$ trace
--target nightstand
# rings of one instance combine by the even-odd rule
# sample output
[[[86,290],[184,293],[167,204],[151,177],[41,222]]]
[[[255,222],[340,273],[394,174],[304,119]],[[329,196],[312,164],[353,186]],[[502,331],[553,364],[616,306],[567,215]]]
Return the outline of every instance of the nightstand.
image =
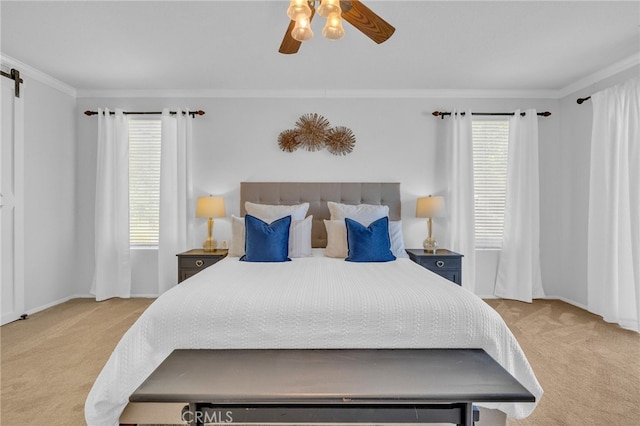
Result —
[[[407,249],[406,251],[411,259],[418,264],[455,283],[461,286],[462,278],[462,254],[457,253],[444,249],[438,249],[435,254],[428,252],[423,249]]]
[[[193,249],[176,255],[178,258],[178,281],[179,283],[221,260],[227,255],[228,251],[227,249],[217,249],[212,252],[206,252],[202,249]]]

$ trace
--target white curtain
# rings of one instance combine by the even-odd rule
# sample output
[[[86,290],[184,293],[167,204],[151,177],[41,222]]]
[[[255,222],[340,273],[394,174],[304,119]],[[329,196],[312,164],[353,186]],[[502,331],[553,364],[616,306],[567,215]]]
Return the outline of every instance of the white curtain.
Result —
[[[639,129],[640,111],[640,81],[637,77],[625,83],[592,95],[593,111],[588,232],[588,310],[602,316],[605,320],[639,332],[640,308],[640,133]]]
[[[191,165],[192,119],[187,110],[184,115],[178,108],[176,115],[171,115],[168,109],[164,109],[162,114],[161,135],[160,215],[159,220],[159,239],[158,258],[159,294],[163,293],[178,283],[177,254],[193,247],[192,229],[195,212],[190,203],[192,199]]]
[[[98,130],[95,214],[95,269],[91,292],[95,295],[97,301],[115,297],[129,298],[131,290],[131,269],[129,239],[129,184],[128,179],[129,157],[128,120],[121,110],[116,109],[115,114],[111,115],[109,110],[98,109]]]
[[[473,166],[472,115],[470,111],[466,111],[464,117],[460,112],[454,110],[448,123],[447,136],[448,159],[447,164],[449,188],[445,203],[448,214],[448,239],[449,249],[464,255],[462,262],[462,286],[473,292],[475,288],[475,216]]]
[[[529,302],[536,298],[545,297],[541,279],[539,239],[540,232],[538,142],[538,117],[535,109],[528,109],[523,117],[518,109],[510,120],[509,130],[507,176],[507,187],[503,238],[495,286],[495,296]]]

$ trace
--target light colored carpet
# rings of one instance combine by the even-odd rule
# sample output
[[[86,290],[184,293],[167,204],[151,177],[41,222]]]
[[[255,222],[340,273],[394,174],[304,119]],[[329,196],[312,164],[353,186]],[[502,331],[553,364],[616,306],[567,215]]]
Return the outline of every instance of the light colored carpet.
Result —
[[[636,425],[640,416],[640,335],[603,322],[601,318],[559,301],[538,300],[531,304],[500,300],[488,300],[489,304],[501,314],[523,347],[545,391],[539,406],[529,418],[522,420],[509,420],[509,425],[598,425]],[[76,299],[32,315],[29,319],[8,324],[0,328],[1,360],[0,378],[1,382],[0,422],[3,426],[84,425],[83,407],[86,396],[93,382],[120,338],[152,300],[148,299],[113,299],[99,303],[89,299]]]
[[[50,426],[59,425],[72,426],[84,424],[84,402],[92,385],[120,338],[153,300],[149,299],[111,299],[100,303],[90,299],[75,299],[35,314],[27,319],[0,327],[1,360],[1,386],[0,425],[5,426]]]
[[[535,373],[545,392],[537,408],[528,418],[521,420],[509,420],[507,425],[548,425],[615,426],[640,425],[640,334],[622,329],[616,325],[605,323],[600,317],[560,301],[537,300],[530,304],[515,301],[497,300],[486,301],[501,314],[524,350]]]

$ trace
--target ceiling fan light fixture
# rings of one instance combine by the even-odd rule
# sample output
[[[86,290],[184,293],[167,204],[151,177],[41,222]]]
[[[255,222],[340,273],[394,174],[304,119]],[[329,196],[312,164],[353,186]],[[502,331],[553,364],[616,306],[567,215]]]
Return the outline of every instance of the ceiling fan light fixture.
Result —
[[[342,13],[339,0],[321,0],[321,3],[317,10],[317,13],[324,18],[328,18],[331,13],[336,13],[340,14]]]
[[[313,32],[310,25],[310,20],[302,15],[299,15],[295,21],[295,25],[291,33],[292,38],[298,41],[303,42],[308,40],[313,37]]]
[[[307,0],[291,0],[287,12],[288,17],[292,20],[297,21],[301,14],[307,18],[311,16],[312,11]]]
[[[342,24],[342,20],[339,12],[332,12],[327,18],[327,20],[322,32],[322,35],[326,38],[333,41],[338,40],[344,37],[345,32]]]
[[[342,21],[343,19],[377,44],[387,41],[395,33],[395,28],[390,24],[358,0],[290,0],[287,12],[290,19],[278,52],[285,54],[294,54],[298,52],[303,42],[313,37],[313,33],[310,26],[315,14],[325,17],[327,21],[322,31],[323,36],[330,40],[341,40],[345,34]]]

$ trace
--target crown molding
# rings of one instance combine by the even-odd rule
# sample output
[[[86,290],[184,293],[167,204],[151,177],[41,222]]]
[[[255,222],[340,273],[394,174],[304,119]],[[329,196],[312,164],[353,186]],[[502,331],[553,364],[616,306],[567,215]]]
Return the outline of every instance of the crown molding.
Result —
[[[557,91],[551,90],[451,90],[447,89],[429,90],[391,90],[369,89],[356,90],[348,89],[211,89],[197,90],[193,89],[185,90],[90,90],[78,89],[77,98],[238,98],[242,99],[255,98],[300,98],[353,99],[387,99],[462,98],[509,98],[520,99],[524,98],[541,99],[557,99]]]
[[[632,67],[640,64],[640,53],[636,53],[627,58],[613,64],[581,79],[563,88],[558,91],[558,98],[563,98],[574,93],[586,88],[607,78],[615,75]]]
[[[24,63],[1,52],[0,53],[0,64],[1,64],[10,68],[14,68],[20,71],[21,76],[26,76],[49,86],[75,98],[77,95],[77,90],[71,86],[43,72]]]
[[[200,98],[275,99],[279,98],[284,99],[401,99],[561,99],[607,78],[640,64],[640,52],[581,79],[561,89],[515,90],[431,89],[400,89],[396,90],[370,89],[202,89],[154,89],[144,90],[122,89],[77,89],[39,70],[0,52],[0,64],[7,67],[19,69],[22,75],[32,78],[75,98]]]

